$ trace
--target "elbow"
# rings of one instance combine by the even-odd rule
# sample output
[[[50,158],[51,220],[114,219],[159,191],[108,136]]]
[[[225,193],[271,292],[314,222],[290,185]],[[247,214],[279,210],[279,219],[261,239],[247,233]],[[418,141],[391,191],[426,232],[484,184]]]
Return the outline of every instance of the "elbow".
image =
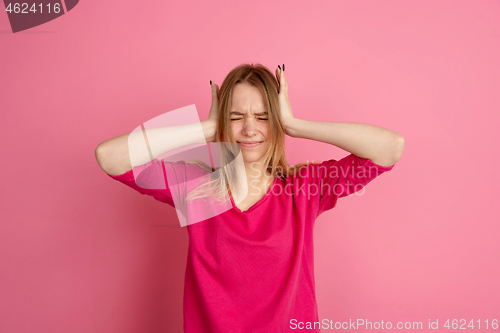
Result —
[[[101,170],[105,171],[104,162],[105,153],[104,152],[104,147],[101,142],[96,148],[95,151],[95,157],[98,164],[101,169]]]
[[[384,149],[384,154],[385,158],[381,162],[376,164],[386,166],[392,166],[396,164],[401,158],[403,154],[405,147],[405,140],[403,136],[398,133],[395,133],[394,137],[388,141]]]
[[[394,151],[393,158],[394,164],[398,162],[401,158],[403,154],[405,147],[405,140],[403,136],[398,133],[397,133],[395,138],[394,141]]]
[[[103,143],[100,143],[95,149],[95,157],[97,162],[99,163],[99,162],[102,157],[102,149],[103,149],[101,144]]]
[[[383,146],[381,146],[379,154],[376,158],[371,159],[374,163],[379,165],[389,167],[394,165],[398,162],[402,155],[405,147],[405,141],[403,137],[399,133],[395,133],[393,137],[389,137]]]

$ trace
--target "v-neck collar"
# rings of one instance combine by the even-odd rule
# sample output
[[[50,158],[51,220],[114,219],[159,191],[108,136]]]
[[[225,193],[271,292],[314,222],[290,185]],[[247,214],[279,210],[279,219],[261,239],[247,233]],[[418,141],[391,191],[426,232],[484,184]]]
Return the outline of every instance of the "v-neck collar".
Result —
[[[262,198],[255,203],[246,210],[245,211],[241,211],[236,205],[233,199],[232,195],[230,195],[231,204],[232,204],[234,210],[239,213],[241,214],[245,214],[251,212],[255,208],[261,204],[270,194],[273,188],[276,181],[279,177],[274,177],[274,178],[269,188]]]

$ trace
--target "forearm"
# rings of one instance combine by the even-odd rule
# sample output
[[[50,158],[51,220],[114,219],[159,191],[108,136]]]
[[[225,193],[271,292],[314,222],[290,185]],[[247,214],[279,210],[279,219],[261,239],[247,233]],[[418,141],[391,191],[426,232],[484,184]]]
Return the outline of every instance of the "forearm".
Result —
[[[186,146],[199,144],[214,141],[216,127],[212,122],[206,121],[198,123],[177,126],[153,128],[135,131],[118,136],[100,143],[96,149],[95,155],[98,163],[102,170],[109,174],[116,175],[122,174],[136,166],[144,164],[164,154],[169,151]]]
[[[376,126],[360,123],[312,121],[293,118],[284,124],[285,130],[291,137],[304,138],[329,143],[360,157],[367,158],[379,165],[388,166],[394,165],[401,157],[404,149],[404,138],[397,132]]]

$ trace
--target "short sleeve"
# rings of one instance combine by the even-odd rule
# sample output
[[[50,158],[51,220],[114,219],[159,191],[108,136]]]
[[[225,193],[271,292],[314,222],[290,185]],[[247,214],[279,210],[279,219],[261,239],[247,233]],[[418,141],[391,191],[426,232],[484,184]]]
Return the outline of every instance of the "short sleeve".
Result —
[[[363,189],[366,185],[385,172],[392,170],[395,164],[391,166],[381,166],[366,158],[359,157],[351,153],[351,154],[339,160],[332,159],[325,161],[318,165],[316,165],[320,190],[318,215],[325,211],[335,207],[339,198],[348,196]]]
[[[124,184],[142,194],[151,196],[161,202],[166,203],[173,207],[185,209],[185,199],[190,191],[195,187],[211,173],[196,163],[190,163],[182,160],[175,162],[155,159],[147,163],[136,167],[120,175],[113,176],[108,174],[108,176]]]
[[[124,184],[142,194],[151,196],[161,202],[174,206],[174,203],[172,198],[172,194],[169,188],[165,171],[165,162],[154,159],[146,164],[134,167],[134,168],[120,175],[107,175],[110,177]],[[180,169],[178,165],[176,169]]]

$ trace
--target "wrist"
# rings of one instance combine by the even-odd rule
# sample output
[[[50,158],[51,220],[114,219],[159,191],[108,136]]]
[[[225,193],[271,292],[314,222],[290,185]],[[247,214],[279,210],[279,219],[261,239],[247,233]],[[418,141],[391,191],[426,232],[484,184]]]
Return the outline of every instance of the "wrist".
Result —
[[[200,122],[204,133],[206,142],[214,142],[215,140],[215,136],[217,128],[216,127],[216,122],[209,119],[208,120],[202,121]]]
[[[287,117],[281,119],[282,126],[286,134],[292,137],[296,137],[298,134],[298,127],[300,120],[292,117]]]

